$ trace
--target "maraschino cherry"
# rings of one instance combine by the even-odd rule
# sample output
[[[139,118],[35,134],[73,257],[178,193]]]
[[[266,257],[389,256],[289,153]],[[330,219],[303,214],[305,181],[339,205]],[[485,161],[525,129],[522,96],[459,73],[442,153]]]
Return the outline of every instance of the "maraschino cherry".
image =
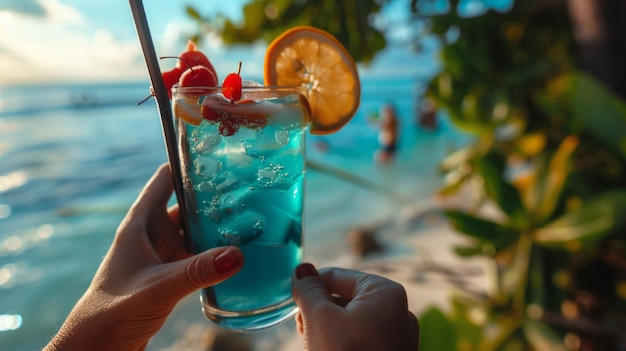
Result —
[[[240,74],[242,63],[240,60],[237,73],[232,73],[228,74],[224,80],[222,85],[222,89],[223,95],[233,103],[241,99],[242,91],[242,80]]]
[[[213,74],[216,78],[216,82],[218,76],[216,71],[206,55],[200,51],[197,50],[197,46],[193,41],[189,40],[186,47],[185,51],[180,54],[178,58],[182,59],[178,61],[176,68],[182,69],[184,72],[188,67],[188,65],[194,66],[199,65],[203,66],[209,69]]]
[[[195,65],[197,66],[189,67],[180,77],[178,83],[180,87],[193,87],[198,86],[211,87],[217,85],[217,79],[212,71],[208,68],[204,66],[200,65]]]

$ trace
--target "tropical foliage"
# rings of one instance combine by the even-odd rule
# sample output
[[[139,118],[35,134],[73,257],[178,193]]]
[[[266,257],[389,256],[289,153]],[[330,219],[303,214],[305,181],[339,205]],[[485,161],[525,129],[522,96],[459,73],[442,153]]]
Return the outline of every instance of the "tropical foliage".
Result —
[[[441,195],[452,195],[467,186],[480,195],[477,202],[447,212],[450,222],[473,241],[473,245],[455,248],[459,256],[485,256],[494,268],[494,287],[483,299],[461,295],[453,300],[451,312],[432,309],[421,316],[423,350],[616,350],[623,341],[626,325],[626,102],[611,91],[604,83],[581,68],[581,58],[566,4],[546,1],[518,1],[507,11],[489,11],[479,16],[462,16],[458,10],[465,1],[413,0],[406,6],[431,34],[440,37],[442,70],[430,83],[426,94],[460,128],[476,136],[475,143],[442,161],[441,170],[449,181],[441,191]],[[244,8],[245,23],[241,25],[219,18],[204,18],[191,7],[187,12],[200,23],[220,30],[226,42],[251,42],[260,37],[271,38],[289,26],[306,24],[328,29],[345,44],[357,60],[368,60],[385,46],[384,35],[368,20],[384,6],[384,1],[284,1],[253,0]],[[496,215],[485,216],[485,207],[496,210]]]
[[[616,350],[625,318],[624,269],[626,245],[624,231],[626,220],[626,103],[578,66],[578,53],[566,6],[544,7],[538,1],[518,2],[506,13],[489,12],[477,17],[460,17],[455,10],[429,17],[432,31],[445,42],[451,30],[458,31],[458,38],[444,46],[441,53],[444,69],[430,84],[427,95],[444,109],[457,126],[477,136],[475,144],[444,161],[441,170],[455,174],[441,193],[452,194],[471,183],[482,196],[482,203],[497,209],[498,216],[485,217],[476,203],[476,211],[450,210],[447,215],[457,229],[474,239],[475,245],[455,249],[462,256],[486,255],[494,263],[496,287],[485,300],[459,299],[449,316],[433,310],[426,313],[421,320],[425,328],[439,328],[439,333],[423,333],[426,344],[443,335],[455,335],[449,347],[438,350],[502,350],[517,349],[560,350],[571,349]],[[471,320],[469,310],[480,310],[485,317],[478,322]],[[452,9],[459,1],[451,1]]]
[[[187,14],[198,23],[199,31],[191,37],[196,41],[201,41],[206,31],[218,31],[226,44],[241,44],[252,43],[260,39],[269,42],[287,30],[295,26],[306,25],[324,29],[334,35],[347,49],[356,61],[366,62],[372,59],[374,55],[385,47],[386,42],[383,33],[370,22],[370,15],[378,13],[388,0],[368,0],[350,1],[316,0],[299,1],[293,0],[254,0],[248,2],[243,8],[244,20],[240,23],[234,22],[230,19],[217,14],[212,16],[203,16],[195,7],[187,6]]]

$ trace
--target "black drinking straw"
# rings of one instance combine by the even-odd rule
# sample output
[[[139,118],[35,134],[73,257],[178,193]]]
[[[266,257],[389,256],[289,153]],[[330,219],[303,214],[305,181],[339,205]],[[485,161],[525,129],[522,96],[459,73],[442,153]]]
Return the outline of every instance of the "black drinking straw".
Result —
[[[162,79],[159,63],[154,47],[142,0],[129,0],[134,21],[148,70],[151,83],[153,88],[157,106],[161,121],[163,134],[168,158],[172,175],[174,187],[180,211],[181,226],[186,239],[187,249],[192,252],[191,240],[188,231],[187,211],[184,196],[182,177],[180,166],[180,161],[178,152],[172,112],[168,92]]]

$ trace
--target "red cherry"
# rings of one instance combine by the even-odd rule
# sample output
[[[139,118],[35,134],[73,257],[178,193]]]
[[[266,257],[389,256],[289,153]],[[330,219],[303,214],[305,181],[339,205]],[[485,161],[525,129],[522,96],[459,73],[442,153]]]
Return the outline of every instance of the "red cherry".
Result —
[[[219,129],[219,133],[224,136],[231,136],[237,132],[239,128],[239,125],[234,121],[226,119],[226,120],[221,121],[221,122],[218,128]]]
[[[223,82],[222,86],[222,90],[223,94],[226,98],[231,100],[231,102],[237,101],[241,99],[242,91],[242,80],[240,76],[240,72],[242,63],[239,61],[239,67],[237,73],[231,73],[227,75]]]
[[[215,76],[217,79],[217,73],[213,66],[205,54],[200,51],[198,51],[196,45],[193,41],[189,40],[186,48],[184,52],[179,55],[180,60],[177,63],[177,67],[184,70],[191,66],[201,65],[207,67]]]
[[[217,86],[217,74],[213,66],[206,56],[202,52],[198,51],[194,42],[190,40],[185,50],[179,57],[173,56],[166,56],[160,57],[161,59],[168,58],[174,58],[178,59],[176,67],[168,71],[162,73],[162,78],[170,100],[172,97],[171,89],[178,81],[179,85],[183,74],[191,67],[200,66],[206,67],[212,74],[212,78],[202,72],[201,77],[193,78],[187,86]],[[138,105],[146,101],[152,96],[154,96],[154,92],[151,87],[151,95],[138,103]],[[202,77],[208,77],[206,79]]]
[[[201,116],[207,121],[216,123],[221,121],[225,119],[227,115],[228,114],[224,111],[207,104],[203,104],[201,107]]]
[[[165,87],[168,92],[170,98],[170,100],[172,96],[171,89],[175,83],[176,84],[179,81],[180,77],[185,70],[181,68],[176,67],[169,71],[167,71],[162,73],[162,78],[165,85]]]
[[[211,87],[217,85],[217,79],[212,71],[208,67],[197,65],[186,70],[180,77],[179,82],[179,86],[184,87],[206,86]]]

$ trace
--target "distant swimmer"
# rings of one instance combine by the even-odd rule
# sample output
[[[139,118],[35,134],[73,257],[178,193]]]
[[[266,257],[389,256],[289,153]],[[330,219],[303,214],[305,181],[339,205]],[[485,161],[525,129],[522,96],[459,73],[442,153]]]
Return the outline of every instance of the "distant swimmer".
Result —
[[[394,106],[390,104],[385,104],[381,110],[381,118],[379,124],[380,130],[378,136],[380,147],[376,152],[375,157],[377,161],[382,164],[385,164],[391,161],[395,155],[397,149],[399,124],[397,115]]]
[[[418,126],[428,130],[436,130],[438,127],[435,104],[430,98],[427,97],[423,99],[417,114],[418,116]]]

